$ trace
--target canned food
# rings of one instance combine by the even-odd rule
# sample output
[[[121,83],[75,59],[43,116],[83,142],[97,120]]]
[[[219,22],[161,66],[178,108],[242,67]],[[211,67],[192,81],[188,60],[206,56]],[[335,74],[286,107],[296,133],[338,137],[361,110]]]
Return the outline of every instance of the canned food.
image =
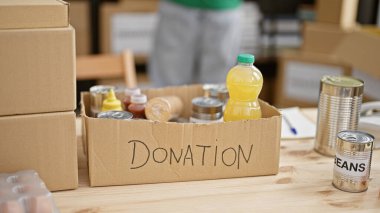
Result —
[[[222,122],[223,120],[223,104],[220,100],[212,98],[202,97],[197,97],[192,100],[192,114],[190,118],[190,122],[197,123],[203,123]]]
[[[120,120],[128,120],[133,118],[133,114],[129,112],[125,111],[104,111],[106,112],[102,112],[98,113],[97,118],[113,119]]]
[[[91,112],[91,116],[93,117],[97,117],[97,115],[100,111],[101,112],[103,101],[105,98],[106,100],[106,96],[110,89],[114,89],[114,86],[102,85],[98,85],[90,88],[90,94]]]
[[[225,104],[227,101],[229,97],[229,94],[227,89],[225,85],[223,84],[204,84],[203,87],[204,95],[205,97],[214,98],[219,100]]]
[[[318,110],[318,116],[315,149],[318,152],[324,155],[331,156],[335,156],[335,145],[337,133],[344,130],[357,130],[362,100],[363,90],[364,85],[363,81],[355,78],[342,76],[325,76],[321,79],[320,88],[320,92]]]
[[[362,192],[367,190],[369,181],[370,171],[374,137],[371,135],[363,132],[357,131],[348,131],[340,131],[337,136],[335,162],[333,176],[333,180],[332,184],[337,188],[343,191],[352,192]]]

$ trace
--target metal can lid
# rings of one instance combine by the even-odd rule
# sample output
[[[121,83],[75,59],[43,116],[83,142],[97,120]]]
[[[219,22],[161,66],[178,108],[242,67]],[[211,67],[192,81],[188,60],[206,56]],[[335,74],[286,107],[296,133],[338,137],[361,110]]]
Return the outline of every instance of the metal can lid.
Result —
[[[364,132],[358,131],[345,130],[338,133],[337,136],[338,138],[344,141],[352,143],[361,143],[359,144],[372,143],[374,140],[374,136],[373,136],[370,134]]]
[[[223,111],[223,103],[219,100],[214,98],[202,97],[197,97],[192,100],[192,108],[194,112],[199,113],[204,113],[213,114],[218,113]]]
[[[115,89],[115,87],[114,86],[106,85],[95,85],[97,86],[92,86],[90,89],[90,93],[106,94],[108,93],[110,89]]]
[[[362,80],[347,76],[323,76],[322,78],[322,82],[335,86],[344,87],[362,87],[364,84]]]
[[[125,111],[106,111],[104,112],[100,112],[97,116],[97,118],[113,119],[122,120],[128,120],[133,118],[133,114],[129,112]]]
[[[363,94],[364,83],[362,80],[347,76],[323,76],[321,80],[321,93],[324,93],[332,96],[343,97],[354,97],[359,96]]]
[[[229,97],[229,95],[228,90],[224,84],[204,84],[203,87],[205,97],[216,98],[224,102],[226,102]]]

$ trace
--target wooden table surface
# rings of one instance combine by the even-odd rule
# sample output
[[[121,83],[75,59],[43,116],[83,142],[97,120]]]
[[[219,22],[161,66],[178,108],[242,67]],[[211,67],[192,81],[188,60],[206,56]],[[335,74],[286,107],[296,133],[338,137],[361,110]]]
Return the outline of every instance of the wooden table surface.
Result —
[[[62,213],[69,212],[88,213],[99,212],[211,212],[295,212],[345,212],[354,210],[362,212],[380,212],[380,150],[374,151],[372,162],[371,177],[368,191],[361,193],[349,193],[338,190],[331,185],[333,168],[333,158],[324,157],[313,151],[314,139],[300,140],[287,140],[281,141],[280,161],[280,171],[278,175],[270,176],[202,181],[154,184],[89,188],[88,171],[85,157],[82,152],[80,132],[80,127],[78,131],[79,179],[80,187],[75,190],[52,193],[56,203]],[[302,109],[303,113],[312,120],[316,121],[316,109]]]

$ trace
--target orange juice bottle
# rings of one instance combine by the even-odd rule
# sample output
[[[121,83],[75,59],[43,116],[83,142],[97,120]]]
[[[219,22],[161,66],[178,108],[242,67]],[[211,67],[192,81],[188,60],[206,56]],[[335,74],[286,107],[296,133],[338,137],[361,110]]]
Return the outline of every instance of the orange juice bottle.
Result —
[[[257,119],[261,118],[261,111],[260,106],[258,102],[258,97],[263,85],[263,78],[261,73],[253,64],[255,59],[253,55],[247,54],[239,54],[237,58],[238,64],[231,69],[227,75],[226,84],[230,97],[227,103],[224,114],[224,121],[233,121],[242,120]]]

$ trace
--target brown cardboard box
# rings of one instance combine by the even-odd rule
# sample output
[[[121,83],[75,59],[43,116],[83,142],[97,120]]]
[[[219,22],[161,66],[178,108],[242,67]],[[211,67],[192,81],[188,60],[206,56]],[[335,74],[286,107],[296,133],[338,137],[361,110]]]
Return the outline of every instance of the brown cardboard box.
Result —
[[[379,58],[380,52],[380,33],[373,30],[361,29],[351,34],[344,39],[334,53],[340,58],[353,65],[353,67],[357,68],[377,78],[380,78],[380,74],[379,70],[380,66],[380,62]]]
[[[59,0],[0,0],[0,29],[11,29],[34,28],[66,27],[69,25],[69,6],[66,2]]]
[[[353,75],[363,80],[365,84],[364,91],[365,96],[367,96],[368,100],[380,100],[380,70],[379,72],[380,64],[379,56],[380,54],[380,30],[375,27],[365,27],[347,36],[340,44],[335,51],[335,55],[343,60],[348,63],[351,64],[354,70]]]
[[[358,6],[358,0],[318,0],[316,4],[317,5],[316,16],[316,20],[319,22],[324,22],[328,23],[337,24],[343,28],[351,28],[355,27],[356,23],[356,19]]]
[[[73,189],[77,187],[78,183],[77,153],[75,124],[75,112],[62,112],[60,113],[52,113],[25,115],[9,116],[0,117],[0,133],[1,137],[0,144],[0,172],[15,172],[19,170],[32,169],[37,171],[49,189],[53,191],[60,190]]]
[[[76,42],[76,54],[79,55],[87,55],[91,53],[91,42],[92,36],[91,38],[90,13],[90,1],[88,0],[72,0],[68,1],[70,4],[70,24],[75,28]]]
[[[0,68],[1,72],[0,83],[1,87],[0,94],[1,99],[0,104],[0,115],[7,115],[67,111],[74,110],[76,106],[75,94],[76,90],[75,81],[75,43],[74,30],[71,26],[64,28],[15,29],[9,30],[0,30]]]
[[[102,53],[121,53],[124,49],[131,49],[134,53],[136,63],[145,63],[150,52],[151,44],[153,37],[154,29],[156,25],[156,12],[158,8],[158,1],[144,1],[130,0],[118,4],[116,3],[103,3],[101,7],[101,49]]]
[[[343,29],[333,24],[324,23],[318,22],[305,22],[303,29],[303,38],[302,51],[319,53],[326,54],[332,54],[340,43],[347,35],[353,31],[352,29]]]
[[[275,101],[275,105],[278,107],[289,107],[293,106],[306,107],[316,107],[318,104],[320,80],[325,75],[351,75],[351,67],[346,63],[333,56],[322,54],[303,52],[289,52],[281,55],[279,59],[279,68],[276,86]]]
[[[97,186],[169,182],[227,178],[278,174],[279,164],[279,150],[281,127],[281,117],[279,112],[273,107],[264,102],[260,102],[262,108],[263,118],[258,120],[204,124],[164,122],[156,122],[145,120],[132,120],[128,121],[92,118],[87,116],[89,112],[89,93],[82,93],[83,121],[85,125],[85,131],[88,147],[90,186]],[[203,95],[202,86],[182,86],[148,90],[143,92],[150,98],[166,95],[177,95],[183,100],[185,108],[182,116],[187,117],[191,114],[191,98]]]

